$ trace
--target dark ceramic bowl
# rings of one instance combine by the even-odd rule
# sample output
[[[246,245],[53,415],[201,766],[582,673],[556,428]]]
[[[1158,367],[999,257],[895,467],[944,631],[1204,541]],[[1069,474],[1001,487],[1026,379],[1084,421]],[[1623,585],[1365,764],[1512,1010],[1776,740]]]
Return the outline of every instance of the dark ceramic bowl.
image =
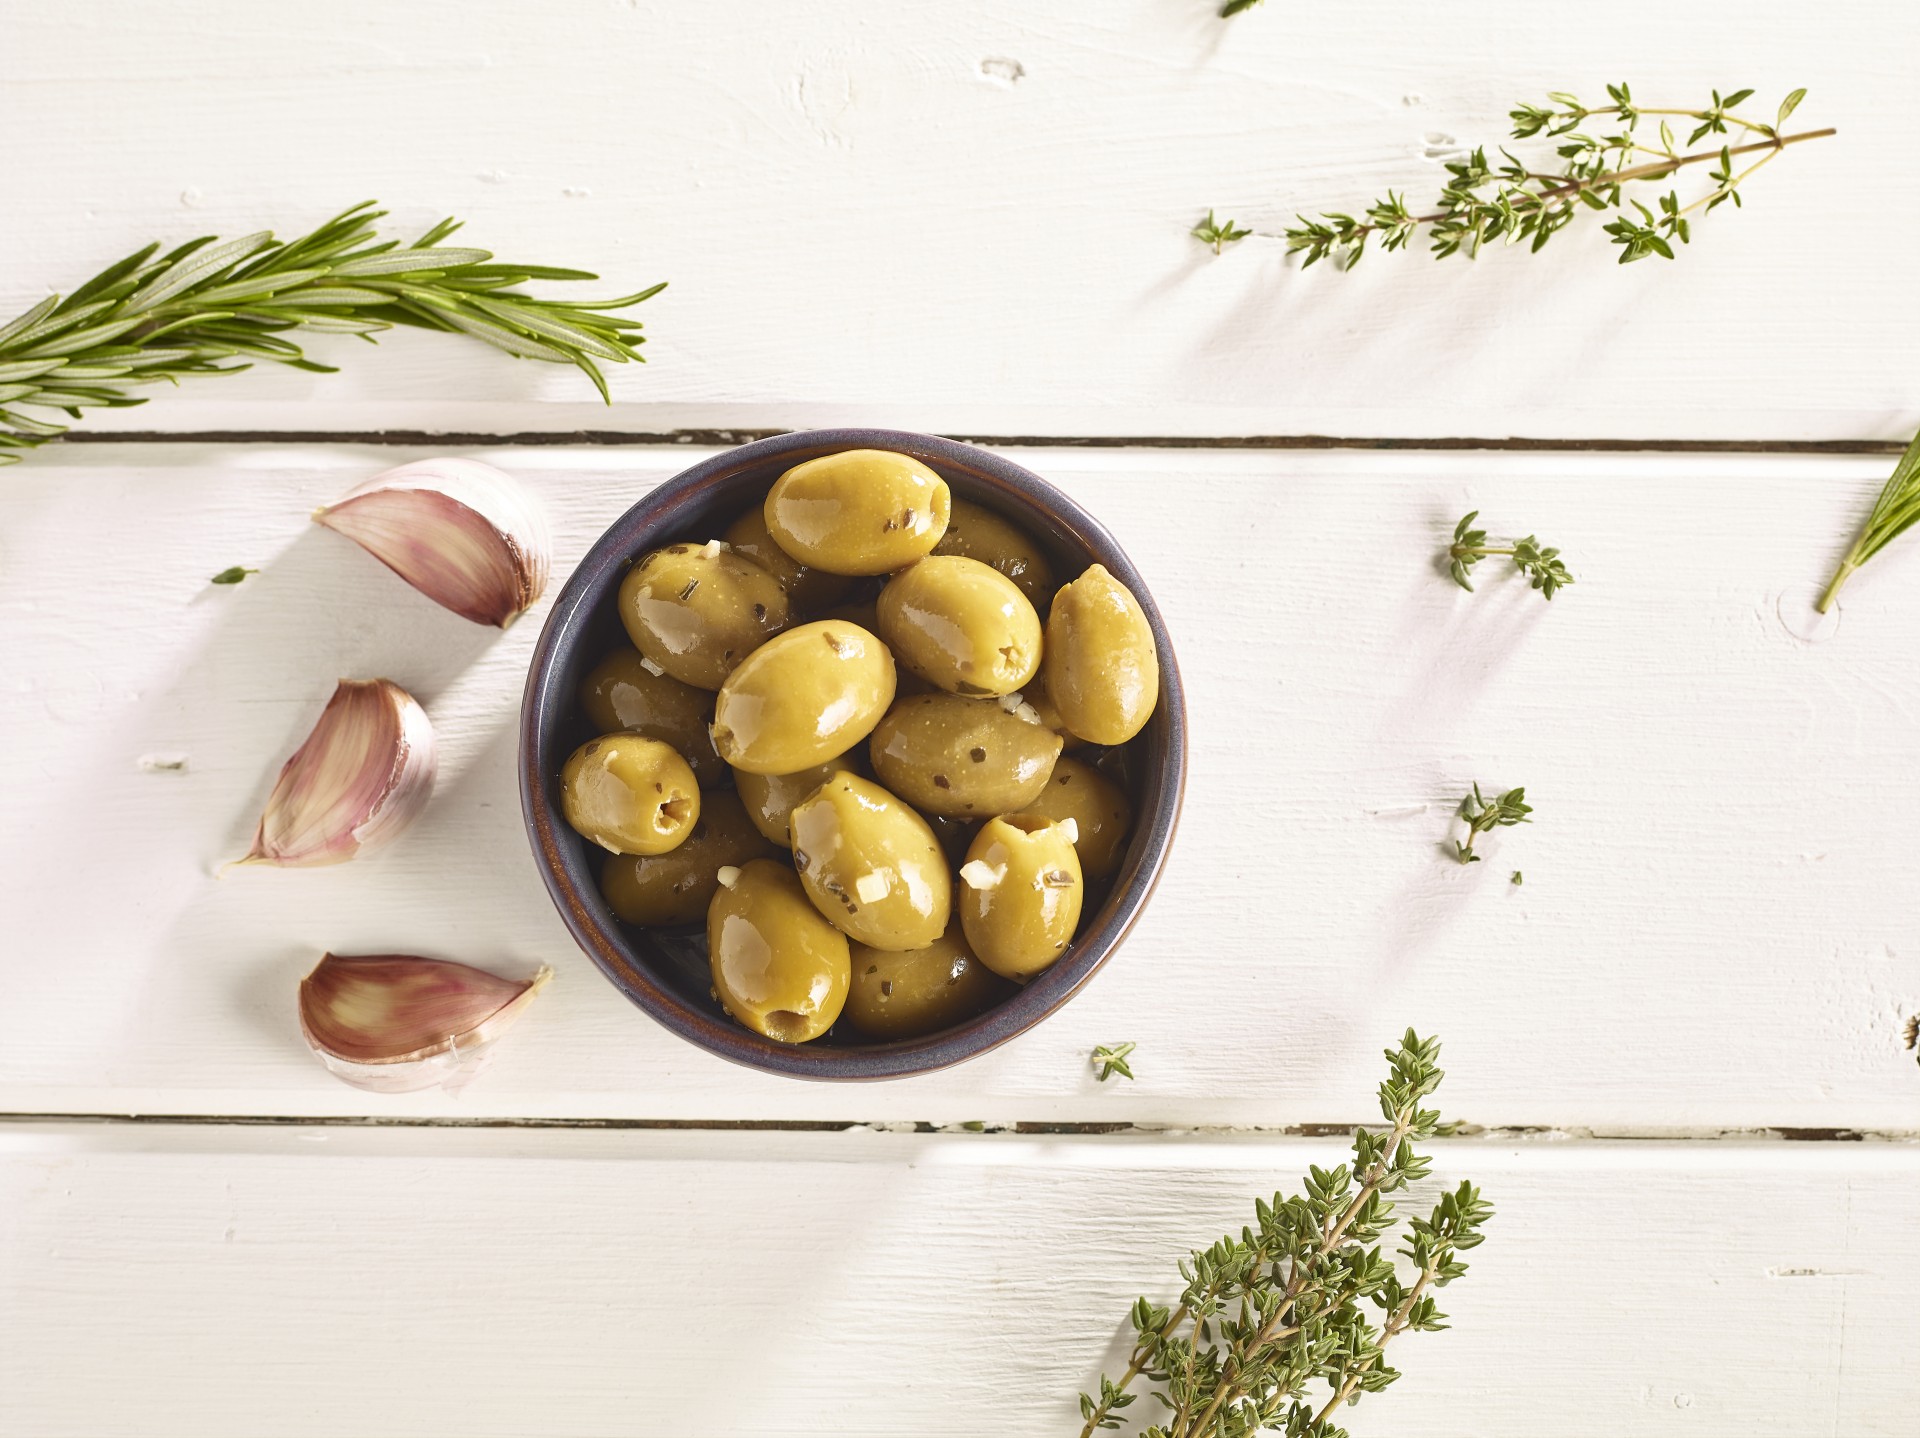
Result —
[[[550,894],[579,945],[629,999],[680,1037],[724,1058],[769,1072],[823,1080],[883,1079],[938,1070],[994,1048],[1048,1017],[1084,985],[1119,945],[1150,897],[1172,841],[1184,789],[1186,731],[1183,693],[1170,636],[1140,574],[1107,531],[1074,501],[1026,469],[994,454],[947,439],[887,430],[844,429],[793,433],[749,444],[700,462],[651,491],[611,526],[582,559],[553,606],[532,658],[522,710],[519,752],[520,786],[525,821]],[[873,1044],[847,1041],[844,1029],[797,1047],[774,1042],[731,1021],[711,995],[704,937],[698,930],[636,929],[619,923],[597,891],[599,853],[567,825],[560,812],[558,774],[567,755],[592,736],[576,696],[584,672],[624,639],[614,597],[631,560],[665,543],[716,536],[785,470],[810,458],[853,448],[883,448],[911,454],[942,474],[955,494],[1014,520],[1049,550],[1063,581],[1098,561],[1137,596],[1152,627],[1163,669],[1159,707],[1139,740],[1142,762],[1132,784],[1136,826],[1123,867],[1063,958],[1002,1004],[958,1027],[921,1039]]]

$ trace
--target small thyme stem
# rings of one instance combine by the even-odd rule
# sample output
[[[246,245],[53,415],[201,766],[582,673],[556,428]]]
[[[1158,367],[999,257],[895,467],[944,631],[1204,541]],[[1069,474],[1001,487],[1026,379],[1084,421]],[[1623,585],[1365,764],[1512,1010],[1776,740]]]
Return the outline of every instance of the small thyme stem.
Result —
[[[1407,1317],[1415,1303],[1434,1276],[1434,1269],[1426,1268],[1383,1328],[1379,1346],[1382,1350],[1390,1340],[1404,1329]],[[1325,1423],[1340,1406],[1350,1398],[1365,1371],[1371,1366],[1373,1360],[1371,1356],[1350,1375],[1314,1418],[1315,1427]]]

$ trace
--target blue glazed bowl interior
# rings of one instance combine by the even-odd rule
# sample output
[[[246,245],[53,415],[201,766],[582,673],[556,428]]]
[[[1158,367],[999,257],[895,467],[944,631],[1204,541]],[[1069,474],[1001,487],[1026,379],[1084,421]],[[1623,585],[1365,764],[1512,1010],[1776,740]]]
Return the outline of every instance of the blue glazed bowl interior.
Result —
[[[727,1059],[773,1072],[822,1079],[877,1079],[930,1071],[975,1056],[1031,1027],[1071,997],[1118,945],[1146,902],[1170,845],[1183,790],[1186,746],[1183,694],[1169,634],[1140,574],[1098,522],[1054,487],[1011,461],[953,440],[884,430],[829,430],[780,435],[704,460],[654,489],[617,520],[585,555],[556,600],[531,662],[521,719],[519,784],[528,831],[550,893],[580,946],[631,1000],[680,1036]],[[887,1043],[865,1043],[843,1026],[806,1045],[783,1045],[744,1028],[725,1016],[711,990],[704,934],[698,929],[641,929],[622,924],[600,898],[597,879],[602,853],[568,827],[559,810],[558,775],[566,756],[594,735],[577,698],[581,679],[608,651],[629,643],[615,609],[616,590],[633,560],[666,543],[716,537],[787,469],[810,458],[853,448],[884,448],[911,454],[943,475],[955,496],[998,512],[1043,544],[1063,583],[1094,562],[1103,564],[1138,597],[1153,629],[1162,665],[1161,704],[1135,746],[1130,791],[1135,810],[1134,832],[1121,870],[1065,955],[1004,1003],[957,1027],[925,1038]]]

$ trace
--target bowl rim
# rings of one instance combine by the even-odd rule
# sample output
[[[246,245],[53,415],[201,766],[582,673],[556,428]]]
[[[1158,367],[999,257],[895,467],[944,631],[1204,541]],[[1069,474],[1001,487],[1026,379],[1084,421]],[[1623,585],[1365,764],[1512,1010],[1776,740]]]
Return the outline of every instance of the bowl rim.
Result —
[[[519,718],[516,763],[523,820],[545,887],[576,943],[626,998],[678,1037],[718,1057],[764,1072],[823,1081],[875,1081],[935,1072],[991,1051],[1044,1021],[1081,990],[1120,947],[1159,884],[1184,802],[1188,749],[1184,690],[1170,634],[1143,578],[1111,533],[1083,507],[1038,474],[991,451],[943,437],[889,429],[835,428],[794,431],[747,443],[701,459],[652,488],[605,528],[579,559],[550,609],[529,661]],[[929,1036],[853,1048],[783,1045],[690,1002],[620,951],[560,847],[566,840],[541,774],[542,717],[554,704],[572,704],[573,695],[555,690],[557,651],[576,642],[616,577],[645,544],[637,535],[673,519],[718,486],[791,455],[789,466],[814,455],[862,448],[893,449],[978,482],[989,490],[1044,509],[1136,595],[1154,635],[1161,667],[1160,715],[1166,727],[1166,754],[1159,768],[1159,800],[1113,883],[1100,923],[1078,936],[1066,955],[1009,999],[956,1027]]]

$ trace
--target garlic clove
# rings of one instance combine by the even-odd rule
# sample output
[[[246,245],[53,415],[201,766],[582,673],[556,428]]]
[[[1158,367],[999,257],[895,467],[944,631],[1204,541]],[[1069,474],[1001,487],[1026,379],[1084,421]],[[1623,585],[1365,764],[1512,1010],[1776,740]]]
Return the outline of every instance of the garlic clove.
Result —
[[[391,841],[420,813],[431,793],[437,766],[434,732],[425,711],[406,691],[384,678],[366,681],[342,680],[306,740],[282,768],[258,824],[251,850],[239,863],[297,867],[339,863]]]
[[[443,458],[413,462],[381,473],[359,485],[339,501],[315,512],[315,521],[354,540],[428,597],[472,622],[505,627],[540,598],[548,580],[551,546],[546,524],[530,495],[511,477],[490,465],[471,459]]]
[[[344,956],[327,953],[301,983],[297,1002],[303,1036],[326,1067],[345,1082],[376,1092],[405,1092],[470,1080],[486,1062],[490,1046],[514,1024],[553,975],[545,965],[529,980],[509,980],[461,963],[406,955]]]

